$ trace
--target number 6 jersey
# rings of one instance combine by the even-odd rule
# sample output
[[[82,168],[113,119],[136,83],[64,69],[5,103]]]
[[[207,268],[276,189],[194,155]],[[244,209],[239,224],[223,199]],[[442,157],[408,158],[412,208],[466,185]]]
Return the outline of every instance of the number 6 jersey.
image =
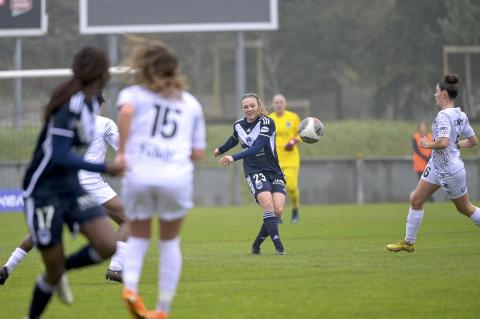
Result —
[[[133,106],[134,111],[125,153],[128,167],[125,178],[132,182],[147,185],[169,185],[180,179],[193,177],[193,165],[190,158],[192,149],[206,149],[205,130],[205,125],[202,108],[200,104],[195,97],[187,92],[183,91],[180,99],[166,98],[139,85],[126,87],[120,92],[117,103],[118,107],[128,104]]]

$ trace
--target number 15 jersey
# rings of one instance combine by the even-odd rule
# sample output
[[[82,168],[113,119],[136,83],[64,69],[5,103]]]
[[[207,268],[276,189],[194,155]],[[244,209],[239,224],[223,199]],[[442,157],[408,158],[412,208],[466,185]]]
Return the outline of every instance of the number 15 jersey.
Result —
[[[179,99],[167,98],[140,85],[126,87],[120,92],[117,103],[118,107],[128,104],[133,106],[134,111],[128,139],[126,145],[125,154],[128,167],[125,178],[131,182],[146,185],[170,185],[181,179],[193,179],[193,165],[190,158],[192,149],[206,149],[204,116],[201,105],[194,96],[184,91]]]

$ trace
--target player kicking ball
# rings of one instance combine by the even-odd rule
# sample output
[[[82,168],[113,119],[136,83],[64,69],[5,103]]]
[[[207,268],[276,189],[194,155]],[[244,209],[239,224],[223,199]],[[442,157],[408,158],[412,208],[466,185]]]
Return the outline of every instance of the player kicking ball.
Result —
[[[127,225],[122,202],[115,192],[102,178],[100,173],[81,170],[78,175],[81,186],[85,189],[98,205],[102,205],[107,211],[110,218],[120,226],[117,232],[116,251],[112,258],[106,274],[106,280],[121,282],[125,247],[125,243],[128,233]],[[100,116],[96,116],[95,127],[95,135],[94,139],[87,149],[83,157],[85,161],[96,163],[103,163],[105,159],[108,144],[116,151],[118,147],[118,130],[116,124],[110,119]],[[28,234],[17,248],[12,253],[6,264],[0,270],[0,285],[4,285],[8,277],[33,248],[32,236]],[[62,301],[69,304],[73,302],[73,298],[68,289],[59,290],[60,298]],[[102,93],[98,93],[97,97],[99,104],[103,104],[105,100]]]
[[[250,190],[263,211],[263,224],[251,248],[252,254],[258,256],[261,252],[260,246],[269,235],[273,242],[278,255],[284,255],[285,251],[278,231],[278,221],[283,212],[285,201],[285,178],[279,164],[276,148],[276,133],[274,121],[267,116],[267,112],[260,98],[255,93],[247,93],[240,100],[241,107],[245,117],[235,122],[232,136],[221,146],[214,150],[214,156],[219,156],[234,147],[240,142],[243,151],[233,155],[223,156],[219,162],[222,166],[228,166],[235,161],[243,159],[243,168]]]

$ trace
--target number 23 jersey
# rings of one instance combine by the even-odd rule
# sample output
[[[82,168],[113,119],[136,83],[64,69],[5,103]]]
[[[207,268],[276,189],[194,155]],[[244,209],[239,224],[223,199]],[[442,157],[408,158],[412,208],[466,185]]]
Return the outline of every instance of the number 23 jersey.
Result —
[[[178,99],[164,97],[139,85],[126,87],[120,92],[117,103],[118,108],[126,104],[133,106],[134,111],[125,151],[128,168],[125,178],[133,182],[137,181],[142,184],[160,185],[164,183],[169,184],[178,179],[185,178],[189,179],[193,177],[193,165],[190,158],[192,149],[206,149],[205,124],[202,107],[195,97],[187,92],[183,91]]]

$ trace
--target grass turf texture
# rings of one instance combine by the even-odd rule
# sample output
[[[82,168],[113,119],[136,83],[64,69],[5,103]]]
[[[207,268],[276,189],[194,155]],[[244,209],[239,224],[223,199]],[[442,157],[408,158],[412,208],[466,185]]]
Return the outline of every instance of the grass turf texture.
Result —
[[[336,122],[326,122],[326,135],[317,143],[313,145],[300,144],[301,158],[336,157],[355,157],[359,155],[367,157],[388,157],[411,156],[412,148],[411,137],[417,124],[412,122],[367,120],[365,121],[347,120]],[[5,152],[0,152],[0,161],[29,161],[38,133],[38,128],[26,127],[20,130],[0,128],[0,149],[9,150]],[[224,143],[227,138],[233,133],[232,125],[212,124],[207,126],[207,136],[208,146],[207,155],[201,165],[212,166],[218,166],[217,161],[212,155],[214,149]],[[480,147],[462,151],[463,156],[480,156]],[[480,134],[480,125],[476,124],[473,129]],[[237,152],[241,149],[237,147],[230,152]]]
[[[288,213],[280,229],[287,252],[287,256],[276,256],[270,239],[264,244],[262,257],[249,255],[250,244],[260,227],[260,213],[256,206],[193,209],[185,225],[182,238],[184,268],[171,318],[243,318],[466,318],[477,318],[480,311],[480,279],[478,267],[480,260],[480,229],[454,211],[453,205],[449,203],[427,204],[426,212],[415,254],[386,252],[385,244],[402,239],[408,204],[370,205],[302,206],[301,221],[296,225],[288,224]],[[69,273],[70,284],[75,296],[75,304],[69,307],[61,305],[55,296],[44,318],[129,318],[120,298],[121,285],[113,283],[106,283],[103,278],[107,263],[87,269]],[[34,280],[42,268],[38,253],[34,252],[27,257],[8,280],[5,286],[0,286],[1,318],[21,318],[26,312]],[[1,214],[0,219],[0,258],[4,261],[22,238],[26,230],[22,214]],[[154,306],[156,295],[157,251],[155,242],[148,253],[140,288],[148,307]],[[81,240],[72,241],[66,236],[67,250],[71,251],[81,244]]]

